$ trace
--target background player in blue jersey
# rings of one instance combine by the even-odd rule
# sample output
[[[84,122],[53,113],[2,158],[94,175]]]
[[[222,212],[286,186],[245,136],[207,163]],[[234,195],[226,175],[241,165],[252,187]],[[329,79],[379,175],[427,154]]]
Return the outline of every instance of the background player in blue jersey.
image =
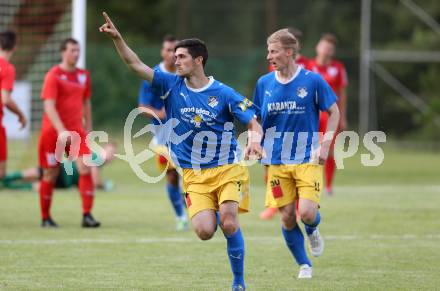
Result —
[[[181,40],[176,46],[175,54],[176,58],[177,75],[155,71],[143,63],[127,45],[105,12],[106,23],[100,27],[100,31],[111,37],[120,56],[132,71],[144,79],[152,83],[152,88],[157,91],[164,101],[167,118],[173,128],[169,133],[168,143],[171,149],[171,153],[174,163],[183,169],[183,179],[187,205],[193,228],[200,239],[207,240],[213,236],[217,228],[215,211],[220,210],[220,226],[227,241],[227,250],[234,278],[231,290],[244,290],[244,242],[238,221],[238,210],[247,211],[249,202],[248,189],[248,169],[239,164],[240,156],[233,126],[234,118],[247,125],[251,134],[245,152],[245,157],[261,157],[262,151],[260,144],[262,130],[255,117],[255,108],[251,102],[229,87],[205,75],[204,67],[208,58],[207,49],[203,42],[197,39]]]
[[[266,207],[279,207],[282,223],[282,232],[287,245],[300,267],[298,278],[312,278],[312,265],[305,251],[303,234],[296,221],[295,207],[298,202],[300,217],[304,223],[312,255],[317,256],[322,255],[324,244],[317,227],[320,221],[319,205],[322,182],[322,165],[326,160],[331,142],[339,120],[339,112],[336,102],[337,98],[329,86],[319,75],[304,69],[295,63],[295,58],[298,51],[298,43],[295,37],[285,28],[272,34],[268,39],[268,53],[267,58],[276,71],[263,76],[258,80],[254,95],[254,102],[260,109],[257,113],[261,119],[264,132],[264,148],[266,155],[262,160],[263,164],[269,165],[266,198]],[[328,125],[324,137],[321,142],[318,134],[319,118],[319,111],[325,111],[329,113]]]
[[[166,171],[167,179],[166,189],[176,217],[176,229],[180,231],[188,229],[188,222],[184,207],[184,202],[179,185],[179,176],[172,162],[167,158],[166,139],[164,127],[159,125],[166,122],[166,117],[164,103],[162,99],[153,90],[150,83],[143,79],[140,90],[138,101],[139,107],[144,109],[145,114],[152,118],[152,123],[156,125],[155,128],[154,137],[152,141],[151,148],[156,151],[156,162],[160,172]],[[162,44],[161,53],[162,62],[152,68],[157,71],[165,72],[174,74],[176,70],[175,63],[174,51],[177,40],[173,35],[166,35],[163,39]]]

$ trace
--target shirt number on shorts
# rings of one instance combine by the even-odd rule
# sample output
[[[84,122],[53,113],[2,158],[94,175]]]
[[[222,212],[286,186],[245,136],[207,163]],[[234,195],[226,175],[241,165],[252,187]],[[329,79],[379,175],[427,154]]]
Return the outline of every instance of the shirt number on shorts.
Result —
[[[270,183],[272,190],[272,194],[274,198],[279,198],[283,197],[283,192],[280,184],[280,180],[278,179],[273,179],[275,180],[271,180]]]
[[[314,185],[315,191],[321,192],[320,191],[320,183],[319,182],[315,182]]]

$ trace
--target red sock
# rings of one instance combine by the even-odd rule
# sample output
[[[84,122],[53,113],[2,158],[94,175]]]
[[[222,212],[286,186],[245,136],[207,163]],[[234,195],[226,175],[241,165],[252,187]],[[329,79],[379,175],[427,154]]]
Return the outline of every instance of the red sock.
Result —
[[[94,187],[92,178],[91,174],[86,174],[88,175],[80,175],[79,179],[79,183],[78,185],[82,200],[83,215],[84,214],[88,214],[90,213],[93,206],[94,196]]]
[[[46,219],[50,217],[50,210],[52,199],[54,184],[46,181],[41,179],[39,192],[40,196],[40,204],[42,219]]]
[[[325,163],[325,177],[326,187],[327,189],[331,189],[332,187],[333,178],[334,176],[336,167],[334,157],[328,157],[328,158]]]

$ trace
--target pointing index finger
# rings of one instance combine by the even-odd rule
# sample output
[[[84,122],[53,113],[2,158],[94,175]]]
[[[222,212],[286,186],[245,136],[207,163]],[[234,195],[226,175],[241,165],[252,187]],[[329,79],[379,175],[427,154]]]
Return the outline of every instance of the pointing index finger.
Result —
[[[105,19],[108,24],[112,24],[112,20],[111,22],[110,18],[106,12],[103,12],[103,15]]]

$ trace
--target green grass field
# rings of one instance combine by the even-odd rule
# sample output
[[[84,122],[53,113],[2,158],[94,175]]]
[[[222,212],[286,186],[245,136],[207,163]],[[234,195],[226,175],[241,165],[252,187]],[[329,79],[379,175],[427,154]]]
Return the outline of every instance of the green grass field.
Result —
[[[60,225],[59,229],[40,229],[38,195],[33,192],[0,190],[0,289],[10,290],[49,289],[90,290],[112,289],[125,290],[229,290],[231,277],[223,236],[219,231],[211,241],[201,243],[191,231],[180,233],[174,232],[174,218],[164,190],[164,183],[146,185],[136,178],[127,164],[118,160],[104,171],[104,176],[115,181],[116,187],[113,192],[98,192],[94,214],[104,224],[99,230],[80,229],[80,200],[76,190],[57,191],[53,204],[53,216]],[[338,172],[334,197],[323,197],[321,232],[326,240],[326,249],[322,257],[314,259],[314,279],[307,281],[296,280],[298,269],[283,242],[278,219],[264,221],[258,220],[258,213],[263,209],[264,191],[261,167],[251,167],[252,177],[251,183],[252,204],[251,212],[240,217],[246,244],[246,277],[248,290],[397,290],[438,289],[440,285],[440,184],[439,172],[440,155],[431,153],[418,153],[387,147],[384,163],[380,167],[370,168],[363,167],[358,156],[346,160],[345,169]],[[31,165],[26,158],[20,165]]]

